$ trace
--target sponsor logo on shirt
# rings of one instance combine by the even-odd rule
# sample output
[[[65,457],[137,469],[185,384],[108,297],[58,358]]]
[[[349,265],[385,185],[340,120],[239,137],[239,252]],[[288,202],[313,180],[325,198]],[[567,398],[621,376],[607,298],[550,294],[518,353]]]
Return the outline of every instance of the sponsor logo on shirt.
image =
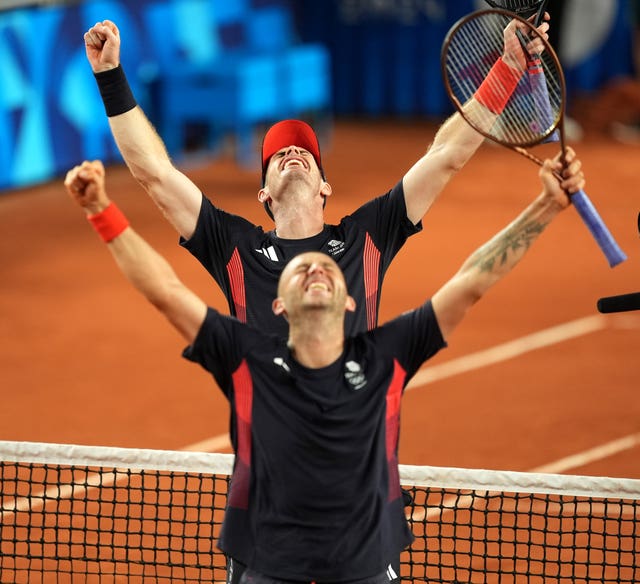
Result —
[[[363,371],[361,365],[353,361],[348,361],[345,365],[345,371],[344,375],[347,382],[351,385],[354,390],[358,390],[364,387],[367,383],[367,381]]]
[[[344,252],[345,248],[345,242],[338,240],[330,240],[327,245],[328,247],[328,253],[332,256],[336,256]]]
[[[270,246],[266,248],[256,249],[255,251],[259,253],[264,255],[272,261],[277,262],[279,261],[275,250],[274,246]]]

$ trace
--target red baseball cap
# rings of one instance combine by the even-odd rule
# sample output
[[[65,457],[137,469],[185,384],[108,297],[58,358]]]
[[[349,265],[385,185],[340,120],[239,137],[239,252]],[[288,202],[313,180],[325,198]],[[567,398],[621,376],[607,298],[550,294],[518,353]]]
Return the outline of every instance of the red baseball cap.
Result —
[[[278,122],[273,125],[267,132],[264,137],[262,145],[262,181],[264,185],[267,168],[270,160],[273,155],[281,149],[293,145],[300,147],[310,152],[314,158],[324,179],[324,172],[322,168],[320,149],[318,139],[314,131],[309,124],[299,120],[289,119]]]

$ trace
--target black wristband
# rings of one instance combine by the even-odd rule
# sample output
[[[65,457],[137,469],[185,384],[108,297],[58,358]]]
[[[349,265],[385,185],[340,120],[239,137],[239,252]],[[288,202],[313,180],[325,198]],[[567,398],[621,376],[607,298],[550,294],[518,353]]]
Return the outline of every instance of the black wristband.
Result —
[[[137,103],[129,85],[122,66],[118,65],[116,68],[97,73],[94,73],[106,112],[107,116],[110,117],[122,114],[136,107]]]

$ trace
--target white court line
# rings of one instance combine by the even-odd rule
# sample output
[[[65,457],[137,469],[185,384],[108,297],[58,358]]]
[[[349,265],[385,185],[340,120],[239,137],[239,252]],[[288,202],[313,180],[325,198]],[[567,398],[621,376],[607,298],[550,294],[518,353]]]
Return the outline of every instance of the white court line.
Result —
[[[551,463],[540,466],[530,470],[529,472],[544,473],[561,473],[567,470],[579,467],[584,466],[588,463],[607,458],[640,445],[640,433],[636,433],[604,444],[571,456],[563,458]]]
[[[184,447],[180,449],[185,451],[208,452],[217,452],[231,448],[231,441],[228,433],[219,435]]]
[[[438,380],[447,378],[501,362],[529,352],[601,330],[607,327],[608,319],[600,315],[593,315],[556,326],[474,353],[433,366],[422,370],[417,373],[407,386],[407,390],[432,383]]]
[[[633,315],[625,315],[607,316],[596,314],[559,325],[480,351],[433,366],[428,366],[417,373],[407,386],[406,391],[427,385],[440,380],[505,361],[535,350],[543,348],[608,328],[614,328],[622,330],[640,328],[640,318]],[[640,444],[640,434],[634,434],[593,448],[532,469],[528,472],[561,473],[613,455],[632,448]],[[212,452],[229,449],[231,445],[228,434],[223,434],[185,447],[180,450]]]

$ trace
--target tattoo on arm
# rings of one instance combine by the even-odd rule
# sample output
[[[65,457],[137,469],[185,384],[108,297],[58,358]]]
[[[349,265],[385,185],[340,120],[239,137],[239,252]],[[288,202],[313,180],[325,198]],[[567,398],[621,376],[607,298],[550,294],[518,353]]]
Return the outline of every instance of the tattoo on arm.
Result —
[[[476,267],[482,272],[490,273],[498,268],[503,267],[518,261],[547,226],[548,222],[541,222],[535,219],[521,218],[509,226],[477,251],[472,260],[472,266]]]

